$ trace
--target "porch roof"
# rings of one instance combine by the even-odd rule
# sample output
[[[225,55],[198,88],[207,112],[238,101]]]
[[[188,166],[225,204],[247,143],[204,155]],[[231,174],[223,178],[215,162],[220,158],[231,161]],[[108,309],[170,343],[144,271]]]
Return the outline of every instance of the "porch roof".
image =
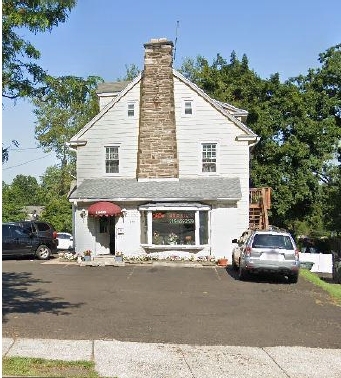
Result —
[[[85,179],[69,196],[70,201],[77,201],[90,202],[102,200],[119,201],[237,201],[241,199],[241,191],[239,178],[236,177],[232,178],[222,177],[216,178],[211,177],[207,178],[183,179],[176,180],[144,181],[138,181],[134,179],[115,178]]]

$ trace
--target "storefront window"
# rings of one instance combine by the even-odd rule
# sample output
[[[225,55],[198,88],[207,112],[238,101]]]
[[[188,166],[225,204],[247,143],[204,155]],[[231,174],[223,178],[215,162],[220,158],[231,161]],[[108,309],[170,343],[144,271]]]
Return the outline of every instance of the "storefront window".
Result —
[[[208,244],[208,212],[206,211],[200,211],[199,214],[199,224],[200,222],[199,231],[200,243],[201,245]]]
[[[184,246],[208,244],[208,210],[201,211],[193,209],[189,210],[159,210],[141,211],[141,243],[164,246],[171,245],[180,245]]]

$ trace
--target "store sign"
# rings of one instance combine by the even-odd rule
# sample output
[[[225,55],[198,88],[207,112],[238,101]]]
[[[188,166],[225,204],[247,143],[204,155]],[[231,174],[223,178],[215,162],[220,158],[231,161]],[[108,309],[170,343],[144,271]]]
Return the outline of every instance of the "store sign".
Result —
[[[153,212],[152,214],[153,220],[162,220],[170,224],[194,224],[195,222],[195,217],[194,212]]]

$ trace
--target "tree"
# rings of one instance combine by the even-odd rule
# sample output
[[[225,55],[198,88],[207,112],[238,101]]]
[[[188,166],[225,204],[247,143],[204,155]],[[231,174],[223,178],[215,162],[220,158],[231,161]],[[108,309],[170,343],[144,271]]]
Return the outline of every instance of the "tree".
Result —
[[[86,79],[72,76],[54,77],[48,76],[46,79],[49,88],[44,96],[34,99],[33,103],[35,107],[34,112],[37,118],[35,130],[35,136],[44,152],[49,152],[54,151],[57,157],[60,161],[62,167],[75,162],[75,155],[68,147],[66,143],[92,118],[99,112],[98,101],[95,91],[99,82],[104,81],[100,78],[95,76],[91,76]]]
[[[30,0],[3,0],[2,5],[2,55],[3,61],[2,70],[2,96],[12,99],[20,97],[33,97],[39,95],[44,92],[44,82],[46,75],[45,71],[35,62],[40,58],[40,53],[29,41],[25,41],[18,33],[22,28],[26,28],[31,32],[35,34],[41,32],[50,31],[60,23],[65,22],[71,9],[76,5],[76,0],[50,0],[46,1]]]
[[[16,202],[12,195],[12,191],[11,186],[7,184],[3,181],[2,184],[2,221],[4,222],[15,221],[23,220],[26,215],[23,211],[23,207],[21,203]]]
[[[278,74],[274,74],[267,80],[262,79],[249,69],[246,55],[239,61],[234,51],[231,56],[229,64],[218,54],[211,67],[204,58],[199,57],[196,62],[188,59],[182,68],[186,75],[212,97],[221,101],[249,110],[247,125],[261,137],[260,142],[254,147],[251,162],[251,186],[270,186],[273,190],[271,221],[275,225],[287,227],[294,231],[297,224],[304,222],[311,228],[323,228],[327,225],[323,219],[325,200],[323,183],[327,183],[332,173],[330,162],[336,151],[336,147],[341,137],[340,118],[341,111],[340,94],[340,48],[337,46],[320,55],[321,69],[309,70],[308,75],[295,78],[281,84]]]
[[[19,147],[19,145],[18,141],[14,140],[12,140],[11,145],[4,147],[4,145],[2,145],[2,164],[6,163],[8,161],[9,155],[9,151],[12,144],[15,147]]]

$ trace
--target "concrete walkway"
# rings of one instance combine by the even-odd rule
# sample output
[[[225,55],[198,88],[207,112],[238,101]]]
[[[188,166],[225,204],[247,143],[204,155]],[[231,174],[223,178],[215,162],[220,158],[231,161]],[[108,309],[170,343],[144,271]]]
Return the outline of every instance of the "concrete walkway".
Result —
[[[297,347],[273,347],[265,348],[226,346],[197,346],[182,344],[166,344],[123,342],[115,340],[76,340],[20,339],[2,338],[2,356],[8,356],[35,357],[49,359],[56,359],[72,361],[81,360],[94,360],[96,370],[101,377],[136,378],[241,378],[325,378],[341,378],[341,349],[324,349]]]

